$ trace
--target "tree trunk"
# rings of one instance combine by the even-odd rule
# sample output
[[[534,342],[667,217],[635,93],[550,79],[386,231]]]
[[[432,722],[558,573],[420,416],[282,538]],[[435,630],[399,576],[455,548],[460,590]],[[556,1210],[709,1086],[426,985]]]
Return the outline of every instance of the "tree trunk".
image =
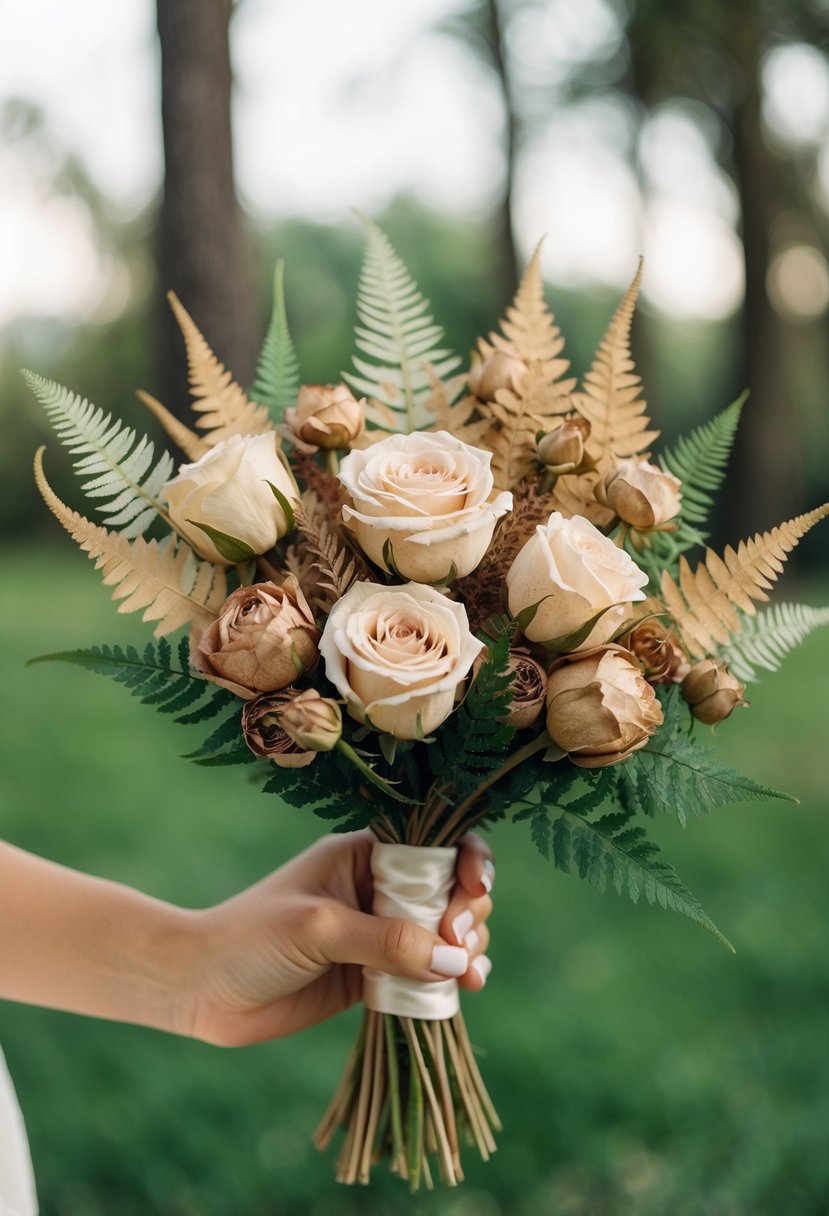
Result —
[[[165,177],[159,236],[159,277],[162,294],[159,327],[159,377],[161,400],[181,417],[187,409],[187,378],[182,339],[163,294],[173,289],[217,355],[243,385],[252,379],[256,354],[253,273],[245,228],[234,185],[230,109],[232,82],[229,49],[230,0],[157,0],[157,20],[161,49],[161,102],[165,163]]]
[[[487,39],[502,98],[505,127],[504,147],[505,165],[504,187],[494,215],[495,245],[498,256],[497,271],[500,297],[505,305],[514,296],[518,281],[518,262],[514,237],[512,205],[518,137],[517,122],[504,46],[502,17],[498,0],[487,0],[486,14],[487,26]]]
[[[742,312],[742,385],[751,391],[735,446],[727,487],[729,534],[733,541],[783,521],[799,510],[800,466],[793,406],[786,398],[785,328],[771,305],[765,285],[771,250],[770,232],[777,212],[775,163],[764,140],[761,122],[760,65],[762,46],[756,0],[732,0],[729,41],[738,66],[740,92],[734,112],[733,125],[735,173],[741,209],[745,275],[745,299]]]

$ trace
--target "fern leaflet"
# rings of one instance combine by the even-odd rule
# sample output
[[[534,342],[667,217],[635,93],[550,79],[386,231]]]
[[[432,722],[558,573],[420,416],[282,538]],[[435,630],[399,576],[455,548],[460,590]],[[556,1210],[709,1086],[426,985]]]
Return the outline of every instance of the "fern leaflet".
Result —
[[[427,427],[432,419],[425,404],[432,391],[428,366],[441,379],[459,365],[459,358],[440,346],[444,330],[435,324],[429,312],[430,306],[382,230],[370,220],[364,220],[366,231],[366,251],[358,289],[357,313],[361,324],[355,328],[355,344],[372,362],[354,355],[353,362],[356,374],[344,373],[344,378],[355,390],[371,398],[367,417],[384,427],[388,420],[381,407],[393,410],[398,417],[398,429],[406,431]]]
[[[295,402],[300,386],[299,364],[287,320],[284,291],[284,259],[279,259],[275,265],[272,314],[257,364],[255,381],[251,390],[252,399],[267,406],[271,420],[275,423],[282,422],[285,408]]]
[[[757,667],[772,671],[776,670],[785,656],[805,639],[814,629],[829,624],[829,607],[819,608],[796,603],[781,603],[760,611],[753,617],[744,617],[741,632],[722,650],[722,658],[728,661],[732,674],[746,683],[755,680]]]
[[[145,436],[137,439],[135,431],[112,419],[112,416],[55,382],[24,369],[24,378],[42,405],[60,440],[77,458],[74,464],[75,473],[82,478],[81,487],[88,498],[106,500],[97,504],[97,510],[105,515],[105,523],[128,539],[143,535],[157,515],[167,518],[165,510],[158,497],[163,487],[173,474],[175,462],[166,451],[154,465],[154,444]]]

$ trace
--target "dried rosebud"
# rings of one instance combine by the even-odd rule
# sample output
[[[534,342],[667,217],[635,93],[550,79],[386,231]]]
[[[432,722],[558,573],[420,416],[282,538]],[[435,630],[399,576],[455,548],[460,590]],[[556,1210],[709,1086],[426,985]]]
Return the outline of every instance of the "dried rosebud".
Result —
[[[294,576],[288,576],[282,586],[267,582],[240,587],[228,597],[215,620],[205,630],[193,629],[190,641],[190,656],[193,667],[208,679],[249,700],[262,692],[270,692],[286,687],[317,662],[320,633],[310,608]]]
[[[547,676],[543,667],[522,650],[512,650],[510,654],[507,671],[512,675],[512,701],[505,720],[517,730],[526,729],[534,724],[541,714],[545,703],[547,684]]]
[[[516,389],[521,378],[526,370],[526,363],[516,354],[511,351],[499,349],[483,358],[474,355],[468,378],[470,391],[482,401],[494,401],[498,391],[502,389]]]
[[[638,661],[647,680],[653,684],[667,684],[681,682],[690,669],[690,663],[673,630],[668,630],[661,621],[652,617],[635,626],[619,639],[619,644],[632,652]]]
[[[679,513],[681,484],[678,478],[650,463],[643,457],[634,457],[620,463],[605,476],[604,480],[597,489],[597,497],[614,510],[621,520],[641,531],[660,529],[670,530],[665,526]]]
[[[293,432],[305,443],[327,450],[343,450],[362,432],[364,424],[364,400],[357,401],[345,384],[332,385],[305,385],[300,388],[295,409],[286,410],[286,421]]]
[[[585,456],[585,444],[590,434],[592,424],[586,419],[576,415],[565,419],[558,425],[537,440],[537,455],[549,472],[559,475],[573,471],[582,466]]]
[[[549,675],[547,694],[547,729],[554,742],[568,753],[574,764],[587,768],[598,768],[623,761],[634,751],[644,746],[663,720],[662,710],[651,685],[647,683],[632,655],[617,645],[613,644],[564,656],[555,663]]]
[[[295,690],[289,689],[285,691],[262,695],[244,705],[242,713],[242,725],[245,741],[252,752],[260,758],[269,759],[279,767],[292,768],[306,767],[315,759],[317,752],[302,747],[288,734],[281,724],[281,716],[299,695]]]
[[[314,752],[329,751],[335,747],[342,734],[342,717],[340,709],[335,701],[322,697],[315,689],[309,689],[292,698],[278,713],[279,725],[301,749]]]
[[[681,692],[695,718],[707,725],[713,725],[728,718],[735,707],[749,704],[742,698],[746,687],[727,671],[727,666],[707,658],[695,664],[682,681]]]

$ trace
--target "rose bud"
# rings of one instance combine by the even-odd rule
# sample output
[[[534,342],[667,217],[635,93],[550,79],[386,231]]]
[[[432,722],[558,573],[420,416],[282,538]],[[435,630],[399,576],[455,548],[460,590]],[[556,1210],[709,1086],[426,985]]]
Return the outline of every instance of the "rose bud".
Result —
[[[357,401],[345,384],[332,385],[305,385],[300,388],[295,409],[286,410],[286,421],[293,432],[305,443],[327,450],[343,450],[362,432],[364,424],[364,400]]]
[[[273,691],[286,687],[317,662],[320,633],[310,608],[294,576],[288,576],[282,586],[269,582],[240,587],[228,597],[215,620],[204,630],[193,629],[190,641],[191,665],[208,679],[248,701],[260,693]]]
[[[641,622],[619,639],[619,644],[631,651],[639,662],[646,679],[653,684],[667,684],[680,682],[690,670],[690,664],[686,654],[678,642],[673,631],[667,629],[661,621],[654,617]]]
[[[545,702],[547,686],[547,676],[542,666],[522,650],[512,650],[510,654],[508,669],[512,676],[512,701],[505,720],[517,730],[525,729],[533,725],[541,715]]]
[[[695,664],[682,681],[681,691],[683,697],[690,707],[693,717],[707,725],[713,725],[729,717],[735,707],[749,705],[742,697],[746,687],[727,671],[726,666],[707,658]]]
[[[342,735],[342,717],[340,709],[335,701],[322,697],[315,689],[309,689],[292,698],[278,712],[279,725],[301,749],[313,752],[328,751],[335,747]]]
[[[611,645],[562,657],[554,665],[549,675],[547,694],[547,730],[554,742],[567,752],[575,765],[587,768],[603,767],[623,761],[634,751],[644,746],[663,720],[662,710],[651,685],[647,683],[632,655],[619,646]]]
[[[526,363],[512,351],[497,349],[483,358],[475,355],[469,372],[468,382],[471,393],[483,401],[494,401],[498,391],[505,388],[515,390],[526,369]]]
[[[609,472],[597,488],[597,497],[606,505],[613,509],[622,521],[639,530],[672,530],[667,523],[679,513],[681,483],[678,478],[650,463],[643,457],[634,457],[622,462]]]
[[[549,472],[559,475],[573,471],[583,464],[585,453],[585,443],[590,434],[591,424],[587,419],[572,415],[537,440],[537,455]]]
[[[568,519],[554,511],[545,525],[539,525],[515,558],[506,576],[509,611],[515,618],[525,611],[532,616],[523,626],[524,636],[531,641],[548,642],[571,637],[598,616],[596,623],[580,644],[583,649],[608,641],[624,622],[627,604],[645,599],[643,588],[649,579],[628,554],[585,519],[578,516]]]
[[[195,463],[181,466],[178,475],[162,487],[161,496],[167,503],[170,517],[175,527],[201,556],[217,564],[230,565],[266,552],[293,527],[290,504],[299,494],[295,481],[281,458],[279,437],[274,431],[254,436],[234,436],[217,444]]]
[[[315,759],[317,753],[298,744],[285,730],[281,724],[281,715],[299,695],[294,689],[262,695],[244,705],[242,713],[242,725],[245,741],[252,752],[258,757],[270,760],[280,767],[291,768],[305,767]]]

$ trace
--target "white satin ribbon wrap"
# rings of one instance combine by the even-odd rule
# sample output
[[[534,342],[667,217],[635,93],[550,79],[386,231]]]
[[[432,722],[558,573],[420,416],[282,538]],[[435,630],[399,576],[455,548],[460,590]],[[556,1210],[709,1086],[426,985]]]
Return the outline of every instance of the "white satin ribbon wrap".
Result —
[[[409,920],[432,933],[437,933],[453,887],[457,852],[456,848],[436,848],[376,843],[372,849],[371,864],[374,886],[373,913],[379,916]],[[458,986],[454,979],[426,982],[395,976],[370,968],[364,968],[363,1001],[366,1007],[379,1012],[427,1020],[443,1020],[453,1017],[460,1009]]]
[[[37,1216],[37,1203],[31,1163],[23,1120],[3,1057],[0,1051],[0,1216]]]

